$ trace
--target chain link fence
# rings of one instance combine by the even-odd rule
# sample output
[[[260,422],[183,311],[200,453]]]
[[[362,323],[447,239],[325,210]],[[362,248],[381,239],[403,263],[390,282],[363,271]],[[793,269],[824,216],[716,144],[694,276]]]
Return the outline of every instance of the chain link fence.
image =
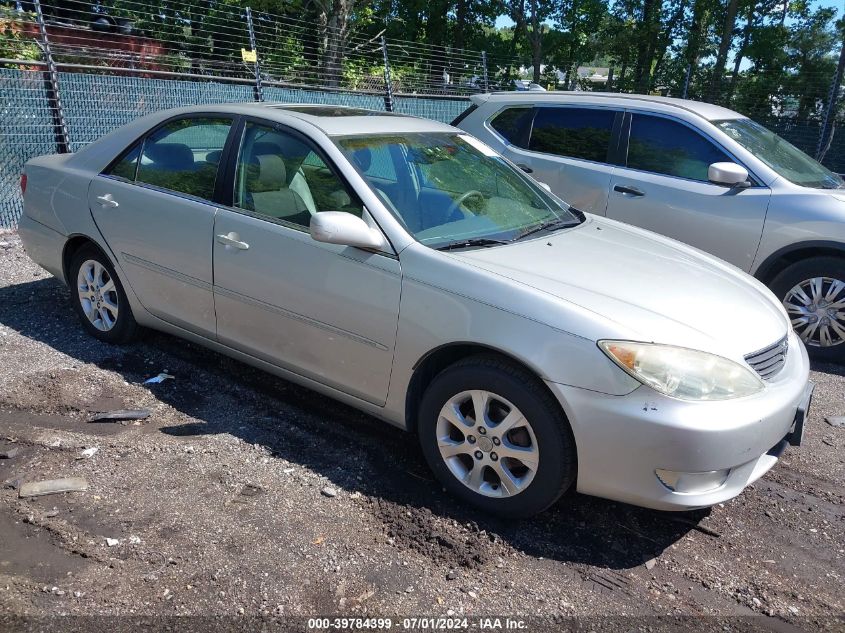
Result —
[[[467,107],[469,94],[514,87],[513,78],[531,74],[518,59],[488,57],[487,53],[386,38],[383,31],[366,36],[330,23],[264,12],[232,4],[188,0],[177,4],[147,0],[103,0],[94,4],[77,0],[35,0],[5,5],[0,1],[0,227],[15,226],[21,212],[20,173],[25,161],[40,154],[77,150],[111,130],[152,111],[187,105],[255,101],[334,104],[392,111],[449,122]],[[714,86],[709,70],[687,68],[665,75],[669,78],[652,89],[655,93],[715,102],[754,118],[838,172],[845,172],[845,134],[837,134],[836,104],[840,101],[840,74],[799,74],[740,71],[725,76]],[[634,87],[624,68],[580,68],[555,80],[551,67],[546,67],[549,88],[619,92],[633,92]]]
[[[317,103],[386,110],[449,122],[468,106],[467,95],[486,90],[486,55],[479,51],[449,50],[417,43],[343,33],[338,28],[228,5],[185,2],[170,9],[142,0],[120,0],[107,12],[91,14],[91,5],[78,0],[46,1],[0,8],[0,227],[15,227],[22,209],[20,174],[25,162],[36,155],[77,150],[119,126],[150,112],[180,106],[257,100],[294,103]]]

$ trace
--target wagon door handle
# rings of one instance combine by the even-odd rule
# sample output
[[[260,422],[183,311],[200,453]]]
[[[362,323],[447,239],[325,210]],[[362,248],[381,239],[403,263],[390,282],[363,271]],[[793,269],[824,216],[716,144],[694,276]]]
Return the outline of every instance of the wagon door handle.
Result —
[[[527,165],[523,163],[517,163],[517,165],[516,166],[524,172],[528,174],[529,174],[533,173],[533,169]]]
[[[639,189],[633,187],[621,185],[614,185],[614,191],[624,194],[631,195],[631,196],[640,197],[645,195],[645,193]]]
[[[113,199],[112,194],[108,193],[103,195],[96,198],[102,208],[115,208],[119,206],[119,203]]]
[[[240,240],[238,234],[234,232],[231,232],[227,234],[220,234],[216,236],[218,242],[228,247],[231,247],[240,250],[245,250],[249,249],[249,244]]]

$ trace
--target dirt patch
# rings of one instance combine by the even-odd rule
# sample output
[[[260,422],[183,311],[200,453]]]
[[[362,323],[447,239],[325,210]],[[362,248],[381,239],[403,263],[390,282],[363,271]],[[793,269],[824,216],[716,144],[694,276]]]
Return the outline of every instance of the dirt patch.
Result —
[[[471,523],[463,525],[456,521],[433,514],[430,509],[410,507],[381,499],[372,499],[370,503],[373,514],[384,524],[384,532],[389,543],[401,549],[410,548],[420,553],[433,562],[452,568],[477,569],[494,561],[509,553],[509,549],[504,547],[500,538],[479,528],[477,524]]]
[[[85,564],[85,560],[64,551],[57,546],[48,532],[39,527],[15,520],[4,514],[0,514],[0,574],[29,578],[39,583],[52,584],[63,582],[68,572],[75,573],[81,570]]]

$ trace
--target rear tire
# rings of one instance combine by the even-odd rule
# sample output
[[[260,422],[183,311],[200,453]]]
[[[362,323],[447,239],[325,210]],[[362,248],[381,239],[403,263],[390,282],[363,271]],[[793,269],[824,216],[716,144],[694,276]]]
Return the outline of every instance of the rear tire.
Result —
[[[826,362],[845,362],[845,259],[834,257],[818,257],[797,262],[787,267],[772,280],[770,287],[786,308],[796,332],[804,341],[810,356],[815,360]]]
[[[491,514],[516,518],[532,516],[550,507],[575,481],[577,469],[577,455],[570,427],[559,405],[540,380],[520,367],[494,356],[476,356],[458,362],[444,370],[434,378],[423,396],[419,410],[418,433],[424,455],[435,476],[451,494]],[[483,416],[476,415],[477,407],[483,410]]]
[[[71,286],[71,299],[74,309],[87,332],[99,340],[112,344],[120,344],[129,342],[137,336],[138,327],[122,285],[109,259],[99,249],[87,244],[74,253],[71,261],[68,278]]]

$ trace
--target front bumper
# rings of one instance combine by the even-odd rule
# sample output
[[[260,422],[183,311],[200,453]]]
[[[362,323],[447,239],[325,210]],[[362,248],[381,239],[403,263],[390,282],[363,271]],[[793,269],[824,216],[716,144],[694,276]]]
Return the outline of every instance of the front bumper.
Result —
[[[809,362],[804,344],[791,332],[789,353],[783,369],[760,393],[741,399],[713,402],[688,402],[669,398],[643,385],[626,396],[613,396],[555,383],[547,383],[562,405],[571,424],[578,453],[578,492],[662,510],[685,510],[706,507],[731,499],[773,467],[789,439],[796,441],[796,412],[808,399]],[[703,473],[723,470],[728,471],[721,484],[701,492],[677,492],[663,484],[654,472],[658,470],[682,473]]]

